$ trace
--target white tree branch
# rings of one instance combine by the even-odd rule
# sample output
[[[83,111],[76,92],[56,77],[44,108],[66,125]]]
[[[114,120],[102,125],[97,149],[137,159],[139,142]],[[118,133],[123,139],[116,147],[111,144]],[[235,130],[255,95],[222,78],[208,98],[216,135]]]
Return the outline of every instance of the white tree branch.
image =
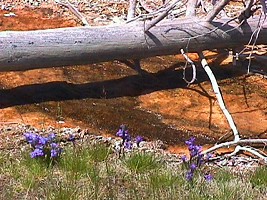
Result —
[[[199,56],[201,60],[201,63],[204,69],[209,77],[210,81],[211,81],[212,87],[217,98],[219,105],[225,116],[233,132],[234,137],[234,141],[236,141],[240,140],[239,132],[238,131],[233,119],[231,115],[227,109],[224,103],[224,101],[222,95],[215,77],[206,60],[202,52],[199,52]]]
[[[251,143],[249,144],[256,143],[262,143],[267,145],[267,139],[241,139],[237,141],[231,141],[218,144],[217,144],[210,148],[202,152],[204,154],[206,154],[214,151],[220,148],[226,147],[229,148],[231,146],[242,144],[246,144]]]
[[[193,83],[196,79],[196,67],[194,63],[185,53],[183,49],[181,49],[181,52],[184,57],[188,63],[190,63],[192,67],[192,70],[193,72],[191,81],[188,81],[186,78],[186,74],[185,76],[186,70],[185,72],[187,65],[187,63],[186,63],[184,68],[183,69],[183,79],[188,85]]]

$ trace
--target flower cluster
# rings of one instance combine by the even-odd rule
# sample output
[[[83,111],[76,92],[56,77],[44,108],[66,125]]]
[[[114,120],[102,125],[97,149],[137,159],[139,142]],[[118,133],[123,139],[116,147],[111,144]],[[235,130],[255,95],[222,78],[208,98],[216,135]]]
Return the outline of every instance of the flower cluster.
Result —
[[[190,139],[185,142],[185,143],[187,146],[190,153],[190,155],[189,160],[185,155],[181,157],[181,158],[183,162],[186,166],[188,170],[186,174],[186,179],[191,182],[193,181],[194,174],[198,168],[199,169],[206,161],[208,161],[210,157],[210,155],[207,155],[206,159],[202,153],[202,147],[198,145],[195,144],[195,139],[196,138],[192,137]],[[205,180],[210,181],[212,180],[212,176],[209,174],[207,174],[204,176]]]
[[[50,134],[46,137],[38,135],[34,133],[25,133],[24,135],[27,142],[30,144],[33,149],[34,150],[30,153],[31,157],[32,158],[45,157],[54,159],[60,157],[62,150],[62,148],[55,142],[56,136],[54,133]]]
[[[144,140],[143,137],[139,136],[136,137],[134,141],[132,140],[127,128],[125,125],[121,125],[117,133],[116,132],[116,136],[120,137],[121,139],[122,137],[122,145],[127,149],[132,149],[133,145],[133,142],[135,142],[138,148],[139,146],[139,144]]]

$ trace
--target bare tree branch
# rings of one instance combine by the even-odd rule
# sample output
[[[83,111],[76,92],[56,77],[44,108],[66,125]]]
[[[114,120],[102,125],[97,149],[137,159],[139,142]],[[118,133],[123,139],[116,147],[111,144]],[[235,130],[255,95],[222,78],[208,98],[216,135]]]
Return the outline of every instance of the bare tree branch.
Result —
[[[188,85],[193,83],[196,79],[196,67],[192,60],[186,55],[183,49],[181,49],[181,52],[184,57],[186,60],[187,61],[184,68],[183,69],[183,79]],[[189,62],[191,64],[193,73],[191,81],[188,81],[186,78],[186,74],[185,76],[186,71],[185,71],[187,67],[187,62]]]
[[[81,20],[83,25],[86,26],[90,26],[90,25],[85,17],[79,12],[77,8],[76,8],[67,0],[66,1],[66,3],[64,3],[59,0],[55,0],[55,2],[61,5],[66,7],[80,20]]]
[[[251,147],[245,147],[238,145],[233,152],[227,155],[227,157],[230,157],[235,155],[239,152],[241,151],[245,151],[249,152],[254,155],[264,160],[265,163],[267,163],[267,156],[263,154],[265,153],[261,152],[257,149],[255,149]]]
[[[130,0],[129,3],[129,5],[127,17],[127,21],[128,21],[134,18],[135,16],[136,7],[137,3],[137,0]]]
[[[247,19],[251,16],[252,16],[252,14],[256,11],[254,11],[251,9],[255,1],[256,0],[249,0],[248,4],[247,2],[246,5],[246,6],[244,10],[242,11],[241,12],[238,17],[238,21],[241,22]]]
[[[220,148],[234,146],[234,145],[245,144],[249,144],[247,143],[254,144],[252,143],[257,144],[262,143],[267,145],[267,139],[241,139],[237,141],[231,141],[218,144],[217,144],[210,148],[204,151],[203,150],[203,154],[206,154],[214,151]]]
[[[233,132],[234,136],[234,141],[239,141],[240,139],[239,133],[233,119],[231,115],[227,109],[224,102],[222,95],[215,77],[206,60],[202,52],[200,52],[198,53],[201,60],[201,63],[204,69],[209,77],[210,81],[211,81],[212,87],[217,98],[219,105],[225,116]]]
[[[187,4],[186,15],[187,17],[191,17],[196,16],[196,8],[198,1],[199,0],[188,0]]]
[[[209,13],[206,17],[206,21],[209,22],[211,22],[224,7],[228,4],[230,0],[223,0],[218,3],[216,5],[213,10],[209,12]]]
[[[168,14],[175,6],[180,0],[177,0],[175,1],[166,8],[166,10],[157,17],[155,19],[151,20],[151,22],[147,24],[145,28],[145,32],[148,32],[150,28],[152,28],[154,26],[168,15]]]

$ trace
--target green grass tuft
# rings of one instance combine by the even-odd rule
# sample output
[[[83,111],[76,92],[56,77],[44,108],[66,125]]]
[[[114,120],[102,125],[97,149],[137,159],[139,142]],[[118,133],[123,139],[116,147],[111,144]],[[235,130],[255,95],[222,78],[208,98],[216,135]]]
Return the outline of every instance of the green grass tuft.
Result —
[[[143,173],[150,172],[153,170],[154,170],[158,169],[162,167],[162,163],[159,160],[158,161],[154,155],[146,153],[141,153],[137,152],[139,153],[134,153],[124,160],[125,165],[126,165],[129,170],[135,173]]]

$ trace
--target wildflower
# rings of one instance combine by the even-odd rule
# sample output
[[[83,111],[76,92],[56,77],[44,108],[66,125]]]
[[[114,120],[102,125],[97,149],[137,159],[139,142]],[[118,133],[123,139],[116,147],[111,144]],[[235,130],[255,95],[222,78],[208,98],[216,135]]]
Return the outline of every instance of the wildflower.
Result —
[[[186,174],[186,178],[188,181],[192,181],[193,180],[194,172],[202,166],[206,161],[206,160],[210,159],[211,155],[207,155],[205,159],[204,160],[204,156],[202,153],[202,146],[196,145],[195,143],[195,139],[196,138],[192,137],[190,139],[185,142],[185,143],[187,146],[190,153],[190,159],[187,161],[187,159],[185,155],[181,158],[185,164],[185,162],[190,162],[189,163],[187,166],[188,170]],[[204,177],[207,181],[211,181],[212,180],[212,176],[209,174],[207,175],[204,176]]]
[[[128,141],[124,143],[125,148],[130,150],[131,148],[132,150],[132,145],[131,141]]]
[[[143,141],[144,141],[143,137],[139,136],[137,136],[135,140],[136,140],[137,147],[139,147],[139,144]]]
[[[195,144],[195,139],[196,138],[192,137],[184,143],[188,146],[190,146]]]
[[[187,156],[185,155],[184,154],[181,158],[182,161],[185,162],[187,161]]]
[[[36,148],[36,150],[35,148],[33,152],[31,152],[31,158],[35,158],[44,156],[45,154],[43,150],[38,148]]]
[[[42,145],[45,146],[47,144],[48,140],[49,139],[41,136],[37,136],[38,138],[38,145]]]
[[[51,149],[50,156],[53,158],[59,157],[61,153],[61,149],[59,148],[57,149]]]
[[[192,181],[193,179],[194,174],[193,173],[192,171],[188,171],[186,174],[186,178],[188,181]]]
[[[130,141],[131,139],[130,135],[129,134],[126,126],[125,125],[121,125],[119,129],[119,130],[116,135],[119,137],[121,137],[123,139],[123,143],[126,141]]]
[[[53,142],[54,141],[56,136],[55,135],[54,133],[48,135],[48,137],[40,136],[34,133],[25,133],[24,135],[27,142],[32,145],[33,150],[30,154],[32,158],[45,157],[55,158],[60,156],[62,149],[57,143]]]
[[[197,165],[193,163],[190,165],[190,169],[191,171],[195,171],[197,169]]]
[[[207,182],[211,182],[213,180],[213,176],[211,174],[208,174],[204,175],[204,177]]]
[[[38,135],[37,135],[33,133],[25,133],[24,135],[26,140],[30,145],[31,143],[32,148],[33,147],[37,144],[38,144],[39,139]]]
[[[57,136],[53,133],[52,133],[48,135],[48,141],[50,142],[54,141],[54,140],[56,137]]]
[[[73,134],[70,134],[68,140],[69,141],[74,142],[76,138],[75,137]]]

